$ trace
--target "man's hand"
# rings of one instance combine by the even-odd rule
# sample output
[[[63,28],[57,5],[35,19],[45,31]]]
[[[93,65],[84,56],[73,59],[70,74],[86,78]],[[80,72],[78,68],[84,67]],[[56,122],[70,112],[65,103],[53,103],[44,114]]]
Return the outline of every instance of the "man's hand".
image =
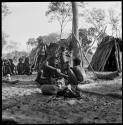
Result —
[[[60,69],[56,69],[57,72],[60,73],[61,73],[61,70]]]

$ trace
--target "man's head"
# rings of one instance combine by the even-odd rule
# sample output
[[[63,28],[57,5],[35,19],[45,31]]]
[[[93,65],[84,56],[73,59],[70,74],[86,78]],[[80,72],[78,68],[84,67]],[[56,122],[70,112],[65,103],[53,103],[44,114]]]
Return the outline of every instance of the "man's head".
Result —
[[[80,65],[81,61],[79,58],[76,58],[73,60],[74,66]]]
[[[10,65],[10,61],[7,59],[5,62],[6,65]]]
[[[61,51],[64,52],[65,51],[65,47],[61,47]]]
[[[6,60],[5,58],[4,63],[7,64],[7,59]]]
[[[70,64],[69,61],[66,61],[65,64],[65,69],[69,69],[70,68]]]
[[[13,63],[13,60],[11,59],[9,59],[10,63]]]

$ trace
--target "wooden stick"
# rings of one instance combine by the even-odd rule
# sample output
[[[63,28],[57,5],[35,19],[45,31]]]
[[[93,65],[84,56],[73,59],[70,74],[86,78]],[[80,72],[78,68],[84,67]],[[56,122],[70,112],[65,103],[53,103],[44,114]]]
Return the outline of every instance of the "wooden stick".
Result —
[[[118,59],[118,50],[116,42],[116,38],[115,40],[115,44],[116,54],[115,55],[117,68],[119,72],[119,68]]]
[[[122,67],[121,63],[120,56],[120,52],[119,48],[120,50],[119,44],[117,44],[118,50],[118,58],[119,68],[119,72],[121,72],[121,65]]]

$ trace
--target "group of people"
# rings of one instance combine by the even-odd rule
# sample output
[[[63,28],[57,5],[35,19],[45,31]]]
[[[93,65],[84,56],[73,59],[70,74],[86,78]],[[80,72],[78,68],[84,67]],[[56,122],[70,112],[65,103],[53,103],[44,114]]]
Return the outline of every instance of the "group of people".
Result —
[[[6,76],[7,74],[14,75],[25,75],[23,74],[30,75],[32,73],[31,70],[29,60],[29,58],[27,57],[24,59],[20,57],[18,61],[18,63],[19,64],[15,65],[12,59],[3,59],[2,62],[2,76]]]
[[[58,53],[54,53],[51,57],[47,59],[47,54],[49,53],[53,53],[52,49],[48,52],[42,53],[42,51],[39,51],[39,53],[35,62],[36,63],[32,65],[33,67],[31,67],[30,60],[29,62],[29,57],[24,58],[26,59],[20,58],[19,57],[18,64],[16,65],[14,64],[12,59],[3,59],[2,62],[2,75],[5,76],[8,74],[13,75],[22,75],[26,74],[27,75],[31,75],[32,73],[32,69],[33,68],[37,70],[38,73],[37,74],[36,80],[40,85],[45,84],[54,83],[54,80],[58,80],[64,78],[66,83],[66,84],[70,84],[77,85],[77,84],[82,82],[86,79],[86,75],[84,70],[80,65],[81,61],[79,58],[75,58],[73,61],[73,67],[71,67],[70,62],[66,59],[66,55],[65,53],[66,51],[64,47],[61,47],[60,50],[59,55]],[[46,50],[47,49],[43,50],[46,51]]]
[[[33,64],[30,64],[29,57],[26,57],[24,60],[23,58],[19,58],[18,63],[17,65],[14,64],[12,59],[3,59],[2,62],[2,72],[3,76],[5,76],[9,74],[12,75],[22,75],[26,74],[27,75],[31,75],[32,73],[32,68],[36,70],[37,72],[37,76],[35,80],[35,81],[41,85],[43,85],[44,89],[42,88],[42,93],[44,91],[49,93],[50,90],[52,91],[53,90],[48,88],[51,86],[51,89],[54,85],[58,87],[60,91],[59,91],[61,95],[64,93],[66,97],[66,91],[69,97],[68,90],[68,86],[70,85],[76,88],[79,83],[83,83],[86,79],[86,75],[84,70],[81,66],[81,60],[78,58],[74,58],[73,61],[73,66],[71,66],[70,62],[67,58],[66,49],[65,47],[61,47],[58,52],[54,52],[53,47],[40,50],[42,49],[41,48],[37,49],[37,53],[34,59],[34,60]],[[78,95],[74,93],[70,90],[69,92],[71,93],[70,96],[73,94],[74,96]],[[64,90],[60,89],[64,86],[65,87]],[[74,92],[75,92],[79,93],[75,90]],[[52,93],[51,91],[50,95]],[[45,86],[46,85],[47,85],[49,86]],[[53,91],[54,93],[54,90]]]
[[[54,83],[54,79],[60,79],[64,78],[66,82],[66,84],[68,84],[77,85],[77,84],[82,82],[86,79],[86,75],[84,69],[83,70],[81,66],[80,63],[81,65],[81,60],[79,58],[75,58],[73,61],[73,67],[71,67],[70,63],[67,59],[66,61],[65,48],[63,47],[60,49],[62,50],[60,54],[60,61],[57,61],[58,57],[54,55],[55,56],[51,56],[51,58],[50,58],[43,64],[42,68],[39,68],[38,73],[36,80],[40,85],[45,84]],[[43,56],[39,58],[44,58],[45,55],[41,55]],[[56,63],[59,62],[60,62],[60,66]]]

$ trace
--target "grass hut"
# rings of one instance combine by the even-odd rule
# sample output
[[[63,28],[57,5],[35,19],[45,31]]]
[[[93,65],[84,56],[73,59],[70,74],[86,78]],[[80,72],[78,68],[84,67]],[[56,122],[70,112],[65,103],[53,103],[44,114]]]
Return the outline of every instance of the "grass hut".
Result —
[[[90,64],[88,67],[89,70],[91,70],[91,69],[90,65],[91,65],[94,70],[99,72],[100,71],[121,71],[122,67],[120,55],[122,51],[122,40],[118,38],[115,38],[111,36],[106,36],[102,41],[97,48],[97,49],[93,57],[92,56],[92,60]]]

